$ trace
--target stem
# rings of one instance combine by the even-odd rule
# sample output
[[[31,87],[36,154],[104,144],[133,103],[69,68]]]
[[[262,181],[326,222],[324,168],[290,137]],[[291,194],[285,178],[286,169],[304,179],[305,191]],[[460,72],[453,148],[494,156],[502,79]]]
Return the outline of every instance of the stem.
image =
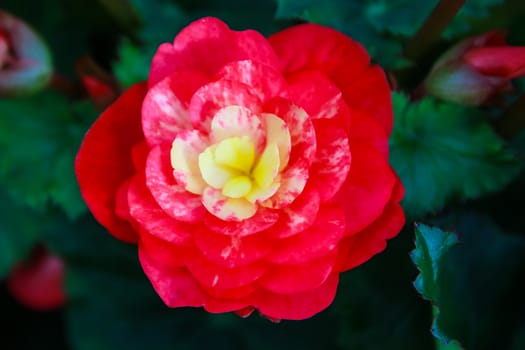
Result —
[[[417,61],[426,54],[429,50],[439,39],[442,33],[458,12],[466,1],[467,0],[440,0],[432,12],[418,31],[405,46],[405,56],[413,61]]]
[[[518,134],[518,133],[525,128],[525,113],[522,112],[525,111],[525,94],[522,94],[517,100],[513,102],[500,118],[496,119],[493,123],[493,126],[496,132],[505,139],[510,139]]]

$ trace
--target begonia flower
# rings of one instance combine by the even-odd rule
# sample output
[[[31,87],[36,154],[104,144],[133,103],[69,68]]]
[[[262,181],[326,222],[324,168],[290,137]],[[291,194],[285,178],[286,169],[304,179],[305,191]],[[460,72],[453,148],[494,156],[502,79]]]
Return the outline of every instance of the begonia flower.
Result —
[[[495,30],[462,41],[454,46],[439,58],[432,69],[424,84],[426,92],[441,99],[467,105],[483,105],[492,103],[502,93],[512,88],[509,80],[525,75],[525,46],[509,46],[504,39],[504,32]]]
[[[20,19],[4,11],[0,11],[0,96],[17,96],[31,94],[38,91],[47,85],[51,81],[52,72],[51,55],[46,45],[36,32],[27,24]]]
[[[212,313],[234,312],[245,317],[255,310],[270,319],[306,319],[328,307],[334,299],[340,273],[360,265],[385,248],[387,239],[394,237],[404,224],[404,214],[399,204],[404,189],[388,162],[388,139],[393,121],[390,92],[384,72],[374,64],[361,45],[333,29],[313,24],[298,25],[265,38],[254,30],[234,31],[216,18],[203,18],[183,29],[172,43],[161,44],[153,58],[148,81],[134,85],[103,113],[88,132],[77,155],[75,169],[83,197],[95,217],[116,238],[137,244],[141,266],[159,295],[169,307],[202,307]]]

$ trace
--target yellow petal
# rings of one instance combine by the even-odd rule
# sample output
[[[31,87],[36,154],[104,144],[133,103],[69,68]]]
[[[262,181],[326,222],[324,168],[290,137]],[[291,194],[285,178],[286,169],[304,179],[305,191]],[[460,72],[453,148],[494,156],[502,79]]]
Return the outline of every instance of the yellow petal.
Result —
[[[257,212],[257,206],[242,198],[226,198],[221,192],[210,187],[209,187],[204,190],[202,197],[202,202],[204,206],[210,213],[223,220],[234,221],[240,221],[252,217]]]
[[[252,187],[252,183],[249,177],[245,176],[238,176],[229,180],[224,186],[222,190],[222,194],[228,197],[233,198],[239,198],[243,197],[251,191]]]
[[[266,128],[266,144],[276,144],[278,148],[279,152],[280,164],[279,171],[281,171],[285,168],[288,163],[291,149],[291,139],[289,130],[286,124],[282,119],[275,115],[270,113],[263,113],[261,116]]]
[[[277,176],[278,175],[280,162],[279,156],[279,152],[278,148],[276,144],[269,144],[261,155],[257,163],[252,172],[252,176],[256,183],[259,187],[264,188],[269,187]]]
[[[215,146],[211,146],[199,155],[198,162],[201,175],[205,182],[215,189],[221,189],[227,181],[228,181],[232,178],[241,174],[233,169],[226,168],[216,163],[214,156],[214,150]]]
[[[214,155],[215,156],[215,160],[219,165],[223,165],[247,173],[251,170],[255,157],[255,148],[253,143],[248,136],[242,137],[234,137],[226,139],[217,144]]]

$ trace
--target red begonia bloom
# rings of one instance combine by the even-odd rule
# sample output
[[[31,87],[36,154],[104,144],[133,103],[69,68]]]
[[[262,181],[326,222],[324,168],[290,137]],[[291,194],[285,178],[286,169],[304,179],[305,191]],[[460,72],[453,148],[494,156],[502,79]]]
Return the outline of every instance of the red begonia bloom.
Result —
[[[404,215],[398,203],[403,195],[403,187],[388,163],[388,138],[393,120],[389,88],[383,71],[373,64],[362,46],[335,30],[312,24],[300,25],[280,32],[267,39],[254,31],[233,31],[217,18],[204,18],[189,25],[170,43],[161,45],[153,58],[148,82],[133,86],[105,111],[87,134],[76,159],[76,172],[84,198],[96,218],[117,238],[138,244],[140,262],[155,289],[169,307],[194,306],[215,313],[234,311],[245,317],[255,310],[271,319],[305,319],[325,309],[334,299],[339,273],[361,264],[386,247],[386,240],[396,235],[404,223]]]
[[[481,105],[490,103],[503,92],[510,89],[510,80],[525,75],[525,47],[509,46],[505,40],[503,31],[495,30],[478,36],[466,39],[455,45],[438,59],[425,82],[425,89],[431,94],[442,99],[468,105]]]
[[[38,245],[33,251],[28,260],[24,261],[13,268],[7,278],[6,285],[12,296],[19,302],[27,308],[38,311],[47,311],[61,307],[65,304],[66,300],[64,289],[64,282],[65,266],[63,260],[59,257],[51,253],[46,249]]]

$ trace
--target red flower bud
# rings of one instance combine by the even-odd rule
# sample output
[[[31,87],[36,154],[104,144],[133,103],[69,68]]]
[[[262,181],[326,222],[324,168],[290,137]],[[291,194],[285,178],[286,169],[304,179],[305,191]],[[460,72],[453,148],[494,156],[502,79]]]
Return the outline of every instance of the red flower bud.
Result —
[[[424,83],[426,91],[430,94],[446,100],[466,105],[480,105],[489,104],[503,92],[510,89],[510,79],[525,75],[525,47],[516,47],[508,46],[504,39],[505,32],[496,30],[463,41],[454,46],[439,58]]]
[[[21,20],[14,16],[3,11],[0,11],[0,96],[15,96],[31,94],[46,86],[50,80],[52,72],[51,57],[48,49],[37,33]]]
[[[65,266],[61,258],[51,254],[48,250],[41,246],[37,246],[27,260],[17,265],[12,269],[10,274],[7,279],[7,288],[15,299],[27,308],[39,311],[45,311],[54,309],[63,306],[65,302],[65,297],[63,283]]]

